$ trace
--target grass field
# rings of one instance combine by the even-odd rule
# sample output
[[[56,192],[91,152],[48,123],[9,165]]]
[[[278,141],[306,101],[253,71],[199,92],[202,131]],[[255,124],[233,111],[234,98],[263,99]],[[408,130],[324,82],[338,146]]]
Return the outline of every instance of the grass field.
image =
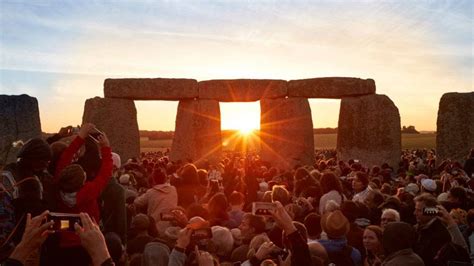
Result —
[[[436,134],[432,133],[425,134],[402,134],[402,149],[429,148],[435,148],[436,138]],[[145,140],[141,139],[140,142],[142,152],[155,151],[164,150],[171,147],[172,141],[171,139],[167,140]],[[321,149],[322,148],[336,148],[337,138],[337,134],[315,134],[314,137],[315,148]],[[231,150],[233,146],[233,143],[230,143],[226,146]]]

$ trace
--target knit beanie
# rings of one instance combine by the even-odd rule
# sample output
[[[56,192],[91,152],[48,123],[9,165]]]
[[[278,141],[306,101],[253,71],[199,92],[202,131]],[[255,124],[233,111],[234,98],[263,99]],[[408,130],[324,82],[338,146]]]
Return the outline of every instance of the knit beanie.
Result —
[[[59,179],[59,186],[60,190],[67,193],[71,193],[79,191],[80,189],[83,185],[86,177],[83,169],[80,165],[76,164],[72,164],[63,169],[60,174]]]
[[[18,158],[29,159],[45,160],[47,161],[51,160],[52,156],[52,152],[50,147],[47,142],[42,139],[38,138],[33,138],[26,142],[19,151],[17,156]]]

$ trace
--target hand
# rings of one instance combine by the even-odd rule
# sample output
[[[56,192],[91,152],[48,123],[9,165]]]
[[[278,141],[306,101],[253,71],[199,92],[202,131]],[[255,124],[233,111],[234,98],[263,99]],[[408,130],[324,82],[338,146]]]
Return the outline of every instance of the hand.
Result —
[[[72,126],[68,126],[66,127],[62,127],[59,131],[58,133],[62,138],[71,136],[73,133],[72,129],[74,128]]]
[[[196,244],[195,248],[195,252],[197,261],[199,266],[213,266],[214,264],[214,259],[210,253],[205,251],[199,251],[199,250]]]
[[[291,251],[288,250],[288,254],[289,253],[285,260],[282,259],[281,255],[278,256],[278,263],[279,261],[278,265],[281,266],[291,266],[291,258],[292,256]]]
[[[39,249],[43,242],[45,241],[49,234],[53,233],[54,231],[48,229],[55,223],[52,221],[42,224],[42,223],[46,218],[50,211],[44,211],[43,213],[31,219],[31,214],[27,213],[26,220],[25,230],[21,241],[14,250],[10,257],[10,258],[18,260],[24,264],[31,253]]]
[[[177,209],[176,210],[172,210],[171,212],[174,216],[177,222],[180,226],[185,227],[188,223],[188,218],[187,218],[185,213],[181,210]]]
[[[260,261],[261,261],[269,257],[273,250],[274,251],[280,249],[272,242],[265,242],[260,246],[255,255],[256,258]]]
[[[102,147],[110,147],[110,143],[108,138],[107,137],[105,133],[102,134],[98,136],[99,144]]]
[[[91,131],[92,132],[95,128],[95,125],[91,123],[86,123],[82,125],[78,134],[80,138],[81,137],[83,139],[87,138],[87,137]]]
[[[77,223],[74,225],[76,232],[79,236],[81,240],[81,244],[86,250],[92,258],[93,265],[100,265],[106,260],[110,257],[105,241],[105,239],[99,228],[99,226],[91,220],[90,216],[86,213],[80,213],[81,223],[82,221],[82,227]]]
[[[176,247],[184,249],[188,248],[187,247],[190,243],[191,239],[192,229],[188,228],[185,228],[181,230],[180,231],[178,234],[178,238],[176,243]]]
[[[296,231],[296,227],[293,224],[293,222],[290,216],[280,202],[276,201],[275,204],[276,204],[276,208],[274,211],[270,211],[278,226],[284,230],[286,235],[288,235]]]
[[[438,216],[439,214],[439,219],[447,226],[457,225],[454,219],[447,211],[442,205],[437,205],[437,207],[439,211]]]

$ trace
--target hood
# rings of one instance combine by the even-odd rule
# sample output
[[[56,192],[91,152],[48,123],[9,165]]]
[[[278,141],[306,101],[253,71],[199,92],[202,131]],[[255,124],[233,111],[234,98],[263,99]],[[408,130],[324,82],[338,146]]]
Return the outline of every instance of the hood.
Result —
[[[171,193],[176,191],[176,189],[175,187],[168,184],[162,184],[158,185],[155,185],[152,189],[157,191],[161,193],[165,193],[166,194]]]

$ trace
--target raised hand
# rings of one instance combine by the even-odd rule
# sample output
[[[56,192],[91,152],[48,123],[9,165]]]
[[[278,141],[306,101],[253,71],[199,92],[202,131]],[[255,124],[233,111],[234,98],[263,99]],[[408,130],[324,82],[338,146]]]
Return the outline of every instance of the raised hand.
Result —
[[[78,234],[81,240],[81,244],[86,250],[92,258],[93,265],[101,265],[105,261],[110,258],[110,254],[108,252],[104,237],[100,230],[98,224],[94,223],[87,213],[80,213],[81,223],[82,221],[82,226],[76,223],[74,226],[77,234]]]
[[[86,123],[81,126],[81,127],[78,134],[82,139],[85,139],[90,133],[91,132],[95,129],[95,125],[91,123]]]

